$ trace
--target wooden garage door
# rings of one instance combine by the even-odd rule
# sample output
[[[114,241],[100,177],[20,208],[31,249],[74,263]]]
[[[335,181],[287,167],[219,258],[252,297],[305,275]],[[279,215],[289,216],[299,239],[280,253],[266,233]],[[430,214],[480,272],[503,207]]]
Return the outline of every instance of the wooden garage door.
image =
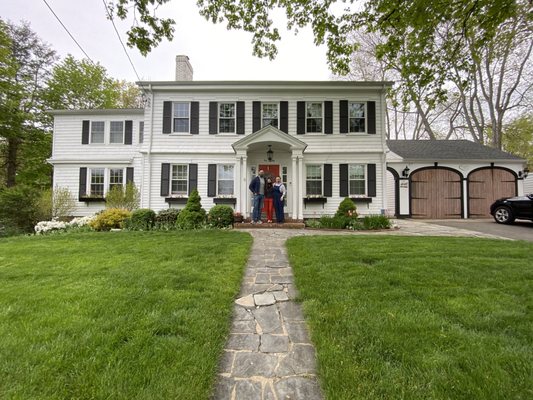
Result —
[[[484,168],[471,173],[468,178],[469,217],[474,218],[481,218],[490,217],[490,205],[497,199],[504,197],[516,196],[516,181],[514,175],[510,172],[506,170],[497,168]]]
[[[411,215],[415,218],[438,219],[461,218],[461,178],[459,174],[450,170],[436,168],[438,169],[427,169],[414,172],[411,176]]]

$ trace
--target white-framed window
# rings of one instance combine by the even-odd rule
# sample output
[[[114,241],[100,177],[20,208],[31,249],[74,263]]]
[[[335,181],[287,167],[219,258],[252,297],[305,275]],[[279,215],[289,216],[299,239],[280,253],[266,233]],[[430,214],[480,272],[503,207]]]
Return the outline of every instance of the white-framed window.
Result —
[[[366,111],[365,113],[366,104],[361,102],[349,102],[349,132],[366,132],[366,125],[365,127],[366,117],[365,119]]]
[[[184,133],[190,133],[190,103],[186,102],[173,102],[173,132]]]
[[[90,143],[93,144],[97,144],[104,143],[105,141],[105,122],[103,121],[91,121],[90,138]]]
[[[90,186],[89,184],[90,190],[89,195],[96,197],[103,197],[105,192],[105,168],[90,168],[89,180]]]
[[[235,133],[236,119],[236,107],[235,103],[218,103],[219,111],[219,133]]]
[[[279,124],[278,125],[279,119],[279,103],[262,103],[262,127],[265,127],[269,125],[273,126],[278,128]]]
[[[361,164],[350,164],[348,170],[349,192],[350,196],[362,195],[366,195],[366,190],[365,165]]]
[[[288,183],[288,167],[286,166],[282,166],[282,171],[281,175],[282,183],[284,183],[286,187]]]
[[[316,164],[306,164],[306,195],[323,195],[323,170],[322,165]]]
[[[315,133],[319,133],[323,132],[323,102],[306,102],[306,132]]]
[[[188,195],[188,164],[176,164],[172,165],[171,184],[171,194],[176,195]]]
[[[124,183],[124,169],[122,168],[111,168],[109,171],[109,189],[110,191],[113,187],[118,186],[122,187]]]
[[[234,164],[218,164],[217,167],[217,195],[234,195]]]
[[[111,121],[110,124],[110,137],[109,142],[113,144],[123,144],[124,142],[124,121]]]
[[[143,143],[144,141],[144,121],[139,121],[139,143]]]

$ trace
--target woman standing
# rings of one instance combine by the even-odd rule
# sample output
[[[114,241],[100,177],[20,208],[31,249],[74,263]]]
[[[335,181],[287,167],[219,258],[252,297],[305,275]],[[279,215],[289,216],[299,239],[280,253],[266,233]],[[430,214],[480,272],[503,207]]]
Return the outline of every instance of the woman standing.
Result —
[[[286,189],[279,176],[277,176],[273,185],[273,197],[277,223],[284,223],[284,201],[286,194]]]
[[[267,223],[272,223],[273,215],[273,184],[271,178],[267,178],[267,180],[265,184],[265,191],[264,208],[266,213],[267,219]]]

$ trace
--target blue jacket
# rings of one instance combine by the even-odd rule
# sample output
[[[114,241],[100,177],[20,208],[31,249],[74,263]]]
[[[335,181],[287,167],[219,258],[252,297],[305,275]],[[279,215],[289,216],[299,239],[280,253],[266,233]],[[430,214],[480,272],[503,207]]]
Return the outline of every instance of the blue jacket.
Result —
[[[260,192],[260,178],[259,176],[255,176],[252,180],[249,186],[249,190],[253,193],[255,194]],[[263,194],[265,193],[261,193],[259,194]]]

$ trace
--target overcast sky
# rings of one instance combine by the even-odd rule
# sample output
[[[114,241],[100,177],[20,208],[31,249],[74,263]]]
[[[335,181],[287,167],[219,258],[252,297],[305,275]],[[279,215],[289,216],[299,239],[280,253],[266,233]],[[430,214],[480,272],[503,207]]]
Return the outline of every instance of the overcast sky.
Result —
[[[282,37],[277,58],[273,61],[252,56],[251,35],[241,31],[229,31],[221,24],[212,24],[199,15],[195,0],[174,0],[158,10],[158,15],[173,18],[176,22],[173,42],[164,41],[145,58],[135,49],[127,48],[139,75],[142,80],[174,80],[175,56],[179,54],[188,55],[194,70],[194,80],[329,80],[331,75],[327,67],[325,46],[315,47],[310,30],[303,30],[296,36],[291,32],[281,31]],[[136,76],[122,48],[111,23],[107,18],[102,0],[46,0],[92,60],[104,66],[113,78],[137,81]],[[71,54],[79,59],[85,57],[58,22],[42,0],[3,0],[0,15],[2,19],[18,23],[22,20],[28,21],[40,38],[51,45],[61,57]],[[116,20],[116,24],[123,41],[127,41],[126,32],[132,22]]]

